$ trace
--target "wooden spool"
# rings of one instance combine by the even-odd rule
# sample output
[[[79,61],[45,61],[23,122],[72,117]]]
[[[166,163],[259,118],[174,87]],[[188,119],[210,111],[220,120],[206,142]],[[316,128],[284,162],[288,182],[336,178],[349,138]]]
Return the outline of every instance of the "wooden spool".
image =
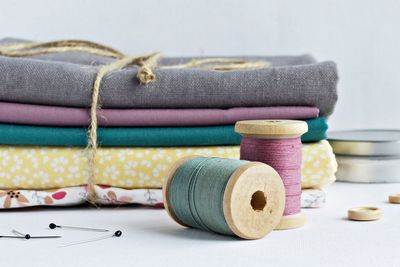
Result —
[[[245,121],[240,121],[236,123],[235,127],[235,131],[243,136],[248,137],[262,139],[281,139],[296,138],[300,136],[308,131],[308,127],[306,122],[302,121],[290,120],[249,120]],[[292,215],[287,216],[283,216],[280,222],[275,229],[277,230],[281,230],[297,228],[304,226],[306,219],[304,214],[300,212],[300,213]]]
[[[245,239],[258,239],[263,237],[273,230],[280,221],[285,207],[285,193],[283,184],[279,175],[273,168],[265,164],[257,162],[249,162],[236,170],[230,177],[224,192],[223,205],[224,216],[227,223],[232,232],[239,237]],[[179,167],[197,156],[190,156],[181,159],[172,166],[165,180],[163,188],[164,205],[169,215],[180,225],[187,227],[175,214],[170,204],[169,193],[170,185],[175,173]]]

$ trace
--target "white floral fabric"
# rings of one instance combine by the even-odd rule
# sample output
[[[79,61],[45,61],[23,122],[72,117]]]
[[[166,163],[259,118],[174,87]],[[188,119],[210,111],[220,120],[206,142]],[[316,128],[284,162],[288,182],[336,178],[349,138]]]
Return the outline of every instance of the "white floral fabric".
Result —
[[[83,204],[87,201],[88,194],[86,186],[71,187],[48,190],[0,190],[0,209],[21,208],[39,206],[71,206]],[[163,208],[162,189],[127,189],[105,186],[100,186],[96,185],[95,190],[97,197],[96,203],[104,205],[116,205],[139,204],[159,208]],[[302,190],[301,205],[304,208],[315,208],[323,206],[325,202],[325,193],[321,190]]]

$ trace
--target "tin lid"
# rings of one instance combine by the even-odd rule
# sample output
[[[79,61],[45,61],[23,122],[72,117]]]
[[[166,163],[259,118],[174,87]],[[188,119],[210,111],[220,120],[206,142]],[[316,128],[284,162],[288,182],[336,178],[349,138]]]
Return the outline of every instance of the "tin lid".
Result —
[[[374,156],[400,156],[400,130],[392,130],[386,129],[384,130],[358,130],[342,131],[332,132],[328,134],[328,139],[332,147],[335,154],[340,155]]]

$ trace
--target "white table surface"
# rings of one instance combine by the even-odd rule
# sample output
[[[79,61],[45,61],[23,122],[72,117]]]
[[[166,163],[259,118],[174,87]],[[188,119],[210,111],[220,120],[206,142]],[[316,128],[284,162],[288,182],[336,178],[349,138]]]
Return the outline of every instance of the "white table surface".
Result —
[[[45,208],[4,211],[0,211],[0,234],[9,234],[12,228],[33,234],[62,234],[64,238],[57,240],[0,240],[0,266],[125,266],[267,266],[400,266],[400,205],[389,204],[387,200],[388,194],[400,192],[400,184],[357,184],[337,183],[327,188],[328,202],[324,208],[304,210],[308,220],[307,225],[301,229],[273,232],[263,239],[255,241],[245,241],[191,229],[184,229],[171,220],[164,210],[131,207],[109,208]],[[45,229],[50,222],[67,225],[103,227],[115,230],[119,229],[123,231],[123,236],[119,238],[112,238],[96,242],[67,247],[59,247],[68,242],[104,235],[90,232]],[[372,222],[354,222],[345,219],[349,207],[371,205],[381,207],[385,214],[381,220]]]

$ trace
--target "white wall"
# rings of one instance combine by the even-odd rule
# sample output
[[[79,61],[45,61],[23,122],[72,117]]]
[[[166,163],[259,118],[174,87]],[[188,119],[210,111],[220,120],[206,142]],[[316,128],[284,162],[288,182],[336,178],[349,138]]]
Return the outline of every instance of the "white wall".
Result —
[[[311,53],[321,60],[333,60],[338,63],[340,75],[339,92],[339,103],[331,121],[332,129],[353,128],[400,127],[400,37],[400,2],[396,0],[323,0],[307,0],[297,1],[269,0],[239,1],[227,0],[188,1],[180,0],[144,0],[138,1],[118,0],[68,0],[62,1],[50,0],[22,1],[0,0],[0,37],[12,36],[44,41],[45,40],[73,38],[88,39],[108,44],[129,53],[161,51],[166,55],[217,55],[288,54]]]

